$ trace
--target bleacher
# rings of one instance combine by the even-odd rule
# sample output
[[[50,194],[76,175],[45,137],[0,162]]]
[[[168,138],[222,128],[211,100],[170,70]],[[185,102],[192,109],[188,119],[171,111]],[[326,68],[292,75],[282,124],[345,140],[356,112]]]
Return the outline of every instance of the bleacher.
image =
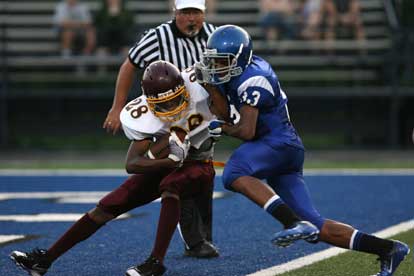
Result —
[[[359,43],[351,38],[339,39],[333,42],[322,41],[286,40],[270,42],[264,41],[263,32],[257,25],[259,14],[256,0],[217,0],[217,13],[207,16],[208,21],[217,25],[228,24],[237,24],[247,29],[254,41],[255,53],[262,56],[271,62],[283,82],[296,86],[328,86],[333,84],[360,85],[376,85],[381,82],[383,73],[381,69],[384,63],[384,57],[391,45],[387,20],[382,0],[361,0],[362,8],[362,17],[367,37],[367,41]],[[72,83],[76,81],[87,85],[101,82],[114,84],[116,75],[123,58],[118,56],[104,58],[95,56],[64,59],[60,57],[58,40],[52,24],[53,12],[57,1],[46,0],[32,1],[0,1],[0,14],[2,45],[2,62],[7,68],[7,79],[13,85],[48,83]],[[166,0],[136,0],[127,2],[127,8],[135,13],[135,22],[141,31],[169,19],[172,15]],[[101,1],[85,1],[93,12],[98,11]],[[97,69],[101,66],[107,66],[105,74]]]

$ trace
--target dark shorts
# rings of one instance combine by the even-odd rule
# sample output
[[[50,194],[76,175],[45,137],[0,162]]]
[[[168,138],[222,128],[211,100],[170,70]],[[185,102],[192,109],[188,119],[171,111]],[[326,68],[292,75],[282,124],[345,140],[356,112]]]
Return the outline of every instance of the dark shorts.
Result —
[[[108,194],[98,202],[98,206],[106,212],[117,216],[137,207],[147,204],[160,197],[163,191],[168,191],[178,195],[183,199],[206,193],[211,193],[214,187],[214,179],[215,173],[212,162],[202,162],[195,161],[191,162],[186,162],[181,168],[170,171],[167,170],[144,174],[136,174],[131,176],[120,186]]]
[[[115,54],[119,51],[124,47],[128,47],[131,43],[131,40],[127,32],[119,31],[115,32],[110,30],[102,29],[104,30],[98,30],[97,35],[97,43],[99,47],[105,47],[109,49],[111,53]]]

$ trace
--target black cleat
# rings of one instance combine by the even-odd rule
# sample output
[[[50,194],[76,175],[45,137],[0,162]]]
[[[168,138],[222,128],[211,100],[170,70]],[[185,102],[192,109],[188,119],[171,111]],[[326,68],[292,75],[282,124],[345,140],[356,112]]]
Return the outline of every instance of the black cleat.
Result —
[[[18,251],[14,251],[10,254],[10,258],[14,261],[16,265],[22,268],[28,272],[32,276],[41,276],[45,274],[49,268],[52,263],[47,259],[46,254],[46,250],[40,249],[35,249],[31,252],[27,253]]]
[[[217,248],[211,243],[207,241],[202,241],[193,247],[189,249],[185,248],[184,256],[199,258],[214,258],[219,256],[219,252]]]
[[[410,252],[408,245],[402,242],[398,241],[394,241],[394,245],[391,251],[388,255],[384,256],[379,259],[381,262],[381,271],[377,274],[373,276],[392,276],[400,264]]]
[[[128,268],[125,275],[128,276],[158,276],[163,275],[166,270],[166,267],[162,265],[160,261],[153,256],[150,256],[145,262],[139,265],[132,267]]]

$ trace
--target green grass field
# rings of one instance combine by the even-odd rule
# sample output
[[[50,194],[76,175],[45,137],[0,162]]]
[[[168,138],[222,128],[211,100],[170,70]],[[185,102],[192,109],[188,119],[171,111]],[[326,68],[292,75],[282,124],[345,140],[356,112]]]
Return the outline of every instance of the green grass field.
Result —
[[[379,263],[374,255],[373,255],[351,251],[346,253],[333,257],[303,268],[282,274],[284,276],[364,276],[375,275],[379,270]],[[402,262],[394,276],[414,276],[414,267],[413,252],[410,253],[403,262]],[[393,237],[391,238],[400,240],[410,245],[411,249],[414,243],[414,230],[410,230]]]
[[[0,169],[124,169],[125,156],[129,146],[129,142],[121,132],[114,136],[105,134],[103,130],[95,135],[76,135],[62,137],[54,135],[38,135],[22,136],[16,145],[16,152],[0,151]],[[319,155],[311,154],[312,150],[307,151],[304,167],[308,169],[340,169],[344,168],[359,169],[382,169],[386,168],[393,169],[414,169],[414,151],[410,150],[390,151],[384,150],[366,150],[362,154],[345,148],[346,143],[338,137],[311,135],[305,135],[304,139],[306,148],[311,149],[315,152],[319,151]],[[215,160],[220,161],[225,161],[236,147],[242,142],[237,139],[225,136],[215,145]],[[324,153],[324,149],[338,149],[328,154]]]
[[[124,169],[124,161],[123,159],[118,162],[111,160],[103,160],[99,162],[95,161],[81,160],[68,160],[64,161],[51,159],[51,160],[36,160],[17,162],[0,162],[0,169],[82,169]],[[370,162],[362,161],[358,162],[344,161],[333,162],[329,161],[323,162],[318,161],[314,162],[308,160],[305,164],[305,169],[359,169],[414,169],[414,164],[410,162],[397,161],[385,162],[377,161],[379,162]]]

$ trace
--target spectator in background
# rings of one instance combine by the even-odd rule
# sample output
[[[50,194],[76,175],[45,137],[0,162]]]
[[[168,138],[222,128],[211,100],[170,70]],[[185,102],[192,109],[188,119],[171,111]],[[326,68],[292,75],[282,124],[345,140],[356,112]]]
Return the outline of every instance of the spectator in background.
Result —
[[[324,0],[324,10],[326,13],[326,22],[327,28],[325,36],[326,40],[334,40],[339,32],[340,35],[342,31],[346,31],[351,30],[354,36],[357,40],[361,41],[365,39],[365,34],[361,18],[360,11],[360,5],[359,0]]]
[[[217,8],[217,4],[216,0],[206,0],[205,3],[206,7],[206,11],[208,14],[209,15],[214,15],[216,12]],[[169,0],[169,6],[171,10],[174,10],[175,6],[175,0]]]
[[[64,0],[56,6],[53,20],[58,29],[61,42],[61,52],[63,57],[69,57],[78,47],[81,48],[81,53],[85,55],[91,54],[94,49],[96,37],[95,36],[95,30],[93,26],[90,12],[86,4],[79,3],[77,0]]]
[[[398,61],[397,67],[401,66],[400,70],[402,70],[402,76],[404,84],[414,85],[414,77],[413,79],[414,71],[414,4],[414,0],[396,0],[397,14],[399,18],[399,27],[394,34],[394,42],[395,46],[393,59],[395,59]],[[399,75],[397,71],[397,75]]]
[[[301,31],[301,35],[304,39],[313,40],[320,39],[321,35],[322,7],[322,0],[305,0],[303,4],[302,13],[302,24],[303,26]]]
[[[296,18],[295,14],[299,6],[297,1],[293,0],[260,0],[259,7],[261,15],[259,21],[259,25],[261,26],[265,33],[266,40],[270,41],[280,39],[294,39],[296,36]]]
[[[207,10],[208,14],[215,14],[217,10],[217,4],[216,0],[207,0],[206,2]]]
[[[97,48],[98,54],[104,55],[113,54],[126,56],[131,42],[131,35],[134,30],[134,21],[133,14],[125,8],[125,1],[121,0],[105,0],[100,10],[95,17],[95,24],[97,35]]]

